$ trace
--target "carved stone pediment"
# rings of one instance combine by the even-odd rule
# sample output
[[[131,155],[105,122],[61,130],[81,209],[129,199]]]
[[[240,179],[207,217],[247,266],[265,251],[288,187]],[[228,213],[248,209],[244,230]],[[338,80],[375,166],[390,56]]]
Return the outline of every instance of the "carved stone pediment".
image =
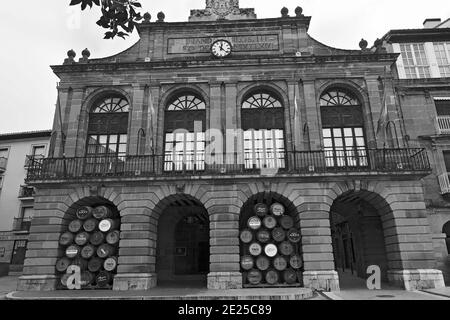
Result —
[[[206,0],[206,8],[203,10],[191,10],[191,15],[188,21],[203,21],[226,20],[235,20],[252,19],[256,19],[256,15],[253,9],[241,9],[239,6],[239,0]]]

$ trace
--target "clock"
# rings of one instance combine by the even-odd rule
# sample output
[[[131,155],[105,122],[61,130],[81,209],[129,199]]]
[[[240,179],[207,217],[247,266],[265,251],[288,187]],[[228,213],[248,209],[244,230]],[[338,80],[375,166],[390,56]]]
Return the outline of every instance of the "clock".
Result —
[[[214,56],[219,58],[223,58],[228,56],[230,55],[232,51],[232,48],[231,43],[225,40],[218,40],[214,42],[211,47],[211,51]]]

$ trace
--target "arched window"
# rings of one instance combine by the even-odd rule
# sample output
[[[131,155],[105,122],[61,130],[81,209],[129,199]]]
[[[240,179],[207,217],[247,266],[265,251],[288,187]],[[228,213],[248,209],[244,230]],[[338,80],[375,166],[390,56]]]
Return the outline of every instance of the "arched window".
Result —
[[[129,102],[121,96],[115,95],[98,100],[94,105],[89,116],[88,141],[86,154],[89,158],[96,157],[107,157],[122,158],[126,156],[127,148],[128,116],[129,118]]]
[[[200,171],[205,169],[205,141],[206,105],[203,99],[199,95],[189,92],[178,95],[171,99],[167,105],[165,115],[165,156],[164,171]]]
[[[284,130],[284,108],[279,98],[267,91],[263,90],[259,90],[248,95],[244,98],[241,111],[242,127],[244,131],[244,139],[245,169],[276,168],[285,168],[285,153]]]
[[[364,129],[364,122],[362,109],[360,101],[350,91],[343,89],[338,88],[329,90],[322,95],[320,99],[321,113],[323,132],[323,139],[327,167],[353,167],[357,166],[364,167],[368,166],[368,162]]]

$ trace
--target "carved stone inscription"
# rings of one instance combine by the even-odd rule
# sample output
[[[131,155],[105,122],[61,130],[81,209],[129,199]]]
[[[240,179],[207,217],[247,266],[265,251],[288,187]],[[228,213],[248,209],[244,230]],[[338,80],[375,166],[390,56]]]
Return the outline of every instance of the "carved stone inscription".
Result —
[[[224,39],[230,41],[233,47],[233,51],[237,52],[250,51],[266,51],[279,50],[279,40],[278,35],[270,34],[272,35],[242,35],[231,37],[209,37],[187,38],[173,38],[168,40],[168,53],[173,54],[206,53],[210,52],[211,44],[218,39]]]

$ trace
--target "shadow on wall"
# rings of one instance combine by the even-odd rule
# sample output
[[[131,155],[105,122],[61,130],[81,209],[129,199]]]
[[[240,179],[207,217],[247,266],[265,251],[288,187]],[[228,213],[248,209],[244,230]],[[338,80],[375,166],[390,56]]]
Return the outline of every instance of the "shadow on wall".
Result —
[[[7,276],[9,272],[9,263],[0,263],[0,277]]]

